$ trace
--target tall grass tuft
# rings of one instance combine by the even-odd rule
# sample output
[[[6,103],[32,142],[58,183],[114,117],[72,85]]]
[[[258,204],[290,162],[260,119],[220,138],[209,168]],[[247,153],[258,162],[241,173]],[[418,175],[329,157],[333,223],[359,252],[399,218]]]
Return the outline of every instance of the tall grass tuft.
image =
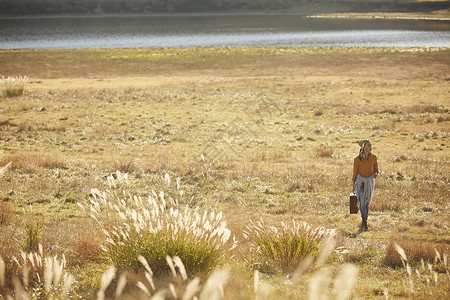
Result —
[[[170,272],[166,261],[166,257],[178,256],[183,262],[189,276],[201,273],[206,274],[215,268],[224,256],[227,250],[235,247],[237,243],[230,243],[231,233],[222,217],[222,213],[208,212],[181,206],[172,198],[167,199],[164,192],[158,193],[154,192],[146,198],[134,195],[123,189],[120,193],[112,188],[120,185],[117,181],[128,181],[128,177],[124,176],[118,171],[116,176],[107,178],[110,189],[103,192],[97,189],[92,190],[88,208],[92,212],[91,217],[99,224],[106,236],[106,241],[101,245],[102,257],[119,269],[131,267],[135,270],[142,269],[142,264],[137,258],[141,256],[153,267],[153,272],[159,276]]]
[[[38,251],[40,243],[40,233],[42,226],[39,224],[37,224],[30,223],[25,225],[23,229],[24,240],[20,245],[22,249],[26,252],[34,252]]]
[[[97,295],[97,300],[110,299],[168,299],[175,299],[188,300],[197,299],[201,300],[224,299],[226,291],[225,289],[230,276],[230,270],[226,268],[222,269],[216,269],[202,282],[198,276],[192,279],[188,278],[184,265],[179,257],[166,257],[165,261],[172,274],[171,276],[163,277],[161,281],[154,277],[155,274],[147,261],[142,255],[137,258],[143,268],[144,274],[136,276],[126,271],[121,273],[118,280],[113,280],[118,273],[116,268],[112,265],[103,273],[100,286]],[[110,292],[105,291],[115,289],[113,298]]]
[[[449,249],[443,244],[439,244],[427,242],[413,240],[405,238],[398,238],[395,240],[391,239],[386,249],[386,253],[383,262],[386,266],[393,267],[399,267],[404,266],[405,261],[407,261],[413,265],[417,265],[421,263],[422,260],[426,262],[431,262],[435,260],[436,251],[443,252]],[[402,249],[400,253],[398,249]]]
[[[7,169],[11,166],[12,163],[10,162],[5,165],[6,166],[0,167],[0,178],[5,172],[6,174]]]
[[[7,158],[12,164],[12,169],[18,169],[23,170],[27,172],[34,172],[36,168],[59,169],[63,169],[67,168],[67,163],[59,155],[55,154],[29,153],[31,152],[21,152],[10,156]]]
[[[441,255],[440,251],[435,250],[434,255],[434,263],[430,262],[425,262],[422,258],[421,264],[415,267],[410,265],[408,257],[404,249],[400,245],[395,243],[394,246],[401,259],[408,276],[404,278],[409,284],[410,293],[415,295],[417,291],[423,291],[424,297],[428,299],[434,298],[441,299],[448,299],[448,289],[450,285],[450,279],[448,267],[447,256],[446,252]],[[444,273],[444,275],[440,275],[439,273]],[[433,288],[437,288],[437,290],[433,290]]]
[[[4,165],[5,166],[0,167],[0,178],[2,177],[5,172],[6,174],[7,169],[11,166],[12,162],[9,162]],[[3,153],[1,150],[0,152],[0,161],[1,161],[3,157]]]
[[[335,230],[326,229],[319,227],[314,229],[304,222],[296,222],[294,219],[290,227],[282,221],[281,228],[266,226],[262,221],[255,223],[252,220],[244,232],[244,237],[251,242],[251,247],[256,254],[257,262],[261,271],[266,271],[270,273],[279,271],[284,272],[292,272],[297,269],[303,259],[309,256],[316,257],[319,252],[319,246],[324,239],[333,237],[336,233]]]
[[[15,97],[22,96],[24,92],[25,85],[28,81],[30,79],[26,76],[23,76],[19,75],[20,76],[15,76],[13,77],[9,76],[6,78],[2,76],[2,80],[1,81],[2,83],[4,96],[9,98],[11,97]]]
[[[3,225],[8,223],[12,215],[12,210],[10,206],[7,202],[0,202],[0,225]]]
[[[0,298],[13,299],[10,295],[15,295],[17,299],[63,299],[68,298],[74,278],[73,276],[65,272],[66,261],[63,255],[61,259],[56,256],[51,257],[43,255],[43,249],[40,244],[38,252],[21,252],[19,257],[13,257],[12,265],[17,270],[13,270],[5,267],[12,264],[6,263],[0,256]]]
[[[73,248],[75,255],[76,259],[80,262],[93,261],[99,261],[101,256],[101,250],[100,246],[102,241],[104,240],[104,236],[101,232],[88,230],[89,231],[84,231],[76,236],[74,241]]]
[[[325,145],[321,145],[321,146],[315,149],[315,156],[321,158],[333,158],[334,156],[334,148],[331,146]]]

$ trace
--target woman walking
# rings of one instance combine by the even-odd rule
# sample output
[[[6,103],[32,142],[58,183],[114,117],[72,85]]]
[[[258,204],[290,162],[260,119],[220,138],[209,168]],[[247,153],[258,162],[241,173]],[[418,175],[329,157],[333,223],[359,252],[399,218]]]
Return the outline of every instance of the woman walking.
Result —
[[[363,140],[360,144],[361,148],[358,156],[354,159],[353,172],[353,190],[357,197],[360,208],[362,221],[361,230],[368,231],[368,226],[367,222],[369,210],[369,206],[372,200],[375,183],[375,179],[379,172],[378,168],[377,157],[372,152],[372,146],[369,140]]]

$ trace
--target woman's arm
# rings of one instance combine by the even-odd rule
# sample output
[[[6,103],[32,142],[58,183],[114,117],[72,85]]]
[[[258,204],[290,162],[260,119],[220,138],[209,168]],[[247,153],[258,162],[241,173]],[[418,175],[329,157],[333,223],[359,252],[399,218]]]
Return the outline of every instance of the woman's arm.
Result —
[[[379,173],[378,165],[377,161],[377,157],[375,155],[374,159],[375,157],[374,162],[374,170],[373,177],[376,178]]]
[[[352,191],[354,191],[355,187],[354,188],[356,179],[359,169],[359,163],[358,165],[359,158],[355,158],[354,161],[353,168],[352,185]]]

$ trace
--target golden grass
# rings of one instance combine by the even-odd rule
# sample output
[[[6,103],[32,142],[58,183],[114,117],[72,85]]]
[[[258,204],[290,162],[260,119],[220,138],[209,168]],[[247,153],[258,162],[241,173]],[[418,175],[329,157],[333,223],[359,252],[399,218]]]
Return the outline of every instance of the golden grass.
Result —
[[[6,224],[10,221],[12,214],[12,210],[10,206],[7,202],[0,202],[0,225]]]
[[[337,250],[328,265],[331,273],[330,290],[339,269],[349,262],[358,266],[358,280],[352,293],[353,297],[384,298],[387,289],[390,297],[418,298],[430,295],[443,298],[449,294],[444,273],[438,273],[438,284],[434,284],[432,274],[428,293],[416,283],[412,292],[409,282],[404,280],[407,271],[400,265],[395,269],[383,263],[385,256],[395,257],[391,241],[395,241],[419,260],[421,246],[429,256],[433,251],[424,245],[433,245],[445,254],[449,243],[447,201],[449,192],[448,131],[448,49],[338,48],[220,49],[193,49],[127,49],[68,51],[0,51],[2,73],[14,75],[27,73],[30,78],[26,94],[19,98],[1,98],[0,147],[4,152],[0,160],[3,172],[0,178],[0,200],[6,200],[14,214],[0,228],[0,239],[9,241],[6,246],[1,245],[5,262],[18,253],[15,239],[23,240],[20,229],[27,219],[42,220],[41,242],[56,255],[67,254],[68,266],[80,283],[73,288],[86,298],[94,298],[107,265],[90,257],[87,253],[96,251],[98,241],[95,234],[88,235],[97,226],[80,212],[73,200],[85,203],[90,196],[92,187],[107,187],[109,175],[118,170],[129,173],[130,188],[136,196],[146,196],[153,190],[163,190],[185,207],[220,211],[239,243],[237,254],[228,260],[232,263],[225,290],[229,299],[261,296],[298,299],[307,294],[309,273],[299,279],[301,284],[294,287],[284,276],[260,277],[258,288],[249,293],[246,287],[255,285],[247,264],[251,244],[241,235],[250,220],[263,218],[267,226],[296,221],[338,230]],[[358,233],[360,217],[348,214],[348,195],[351,189],[351,164],[359,149],[356,141],[369,137],[379,160],[381,173],[377,180],[369,221],[370,232]],[[168,281],[161,277],[161,283],[171,294]],[[120,65],[110,59],[113,54],[122,60]],[[143,273],[139,281],[151,288]],[[116,285],[104,291],[111,296]],[[185,286],[175,286],[180,295]],[[402,236],[408,236],[404,246]],[[171,182],[164,179],[169,173]]]
[[[67,167],[67,164],[61,159],[59,154],[47,154],[27,152],[21,152],[8,157],[3,160],[11,162],[11,167],[14,169],[19,169],[26,170],[32,172],[36,168],[44,168],[53,169],[57,168],[61,169]]]
[[[405,237],[392,237],[392,238],[387,247],[386,251],[386,255],[383,261],[384,264],[395,267],[400,267],[404,266],[403,260],[404,260],[398,252],[396,246],[400,246],[403,250],[408,261],[409,262],[418,265],[422,261],[429,263],[435,262],[436,258],[436,253],[440,253],[444,254],[449,252],[449,245],[445,243],[426,242],[409,239]]]
[[[105,240],[104,234],[96,230],[92,230],[88,231],[84,231],[77,234],[73,243],[73,247],[74,257],[75,264],[82,264],[86,262],[92,261],[97,262],[101,261],[101,243]]]
[[[22,96],[24,93],[25,86],[29,79],[27,76],[23,76],[20,75],[16,76],[10,76],[6,77],[6,78],[2,76],[1,80],[1,84],[3,91],[5,97],[15,97]]]

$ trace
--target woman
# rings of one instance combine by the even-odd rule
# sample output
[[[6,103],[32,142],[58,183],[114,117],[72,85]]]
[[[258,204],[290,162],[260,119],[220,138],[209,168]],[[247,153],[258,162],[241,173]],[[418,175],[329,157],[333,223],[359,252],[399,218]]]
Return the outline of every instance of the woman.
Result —
[[[362,221],[361,230],[368,231],[368,226],[367,221],[369,210],[369,206],[372,200],[375,183],[375,179],[379,172],[378,168],[377,157],[372,152],[372,146],[369,140],[363,140],[360,144],[361,147],[359,155],[354,159],[353,172],[353,190],[357,197],[360,208]]]

